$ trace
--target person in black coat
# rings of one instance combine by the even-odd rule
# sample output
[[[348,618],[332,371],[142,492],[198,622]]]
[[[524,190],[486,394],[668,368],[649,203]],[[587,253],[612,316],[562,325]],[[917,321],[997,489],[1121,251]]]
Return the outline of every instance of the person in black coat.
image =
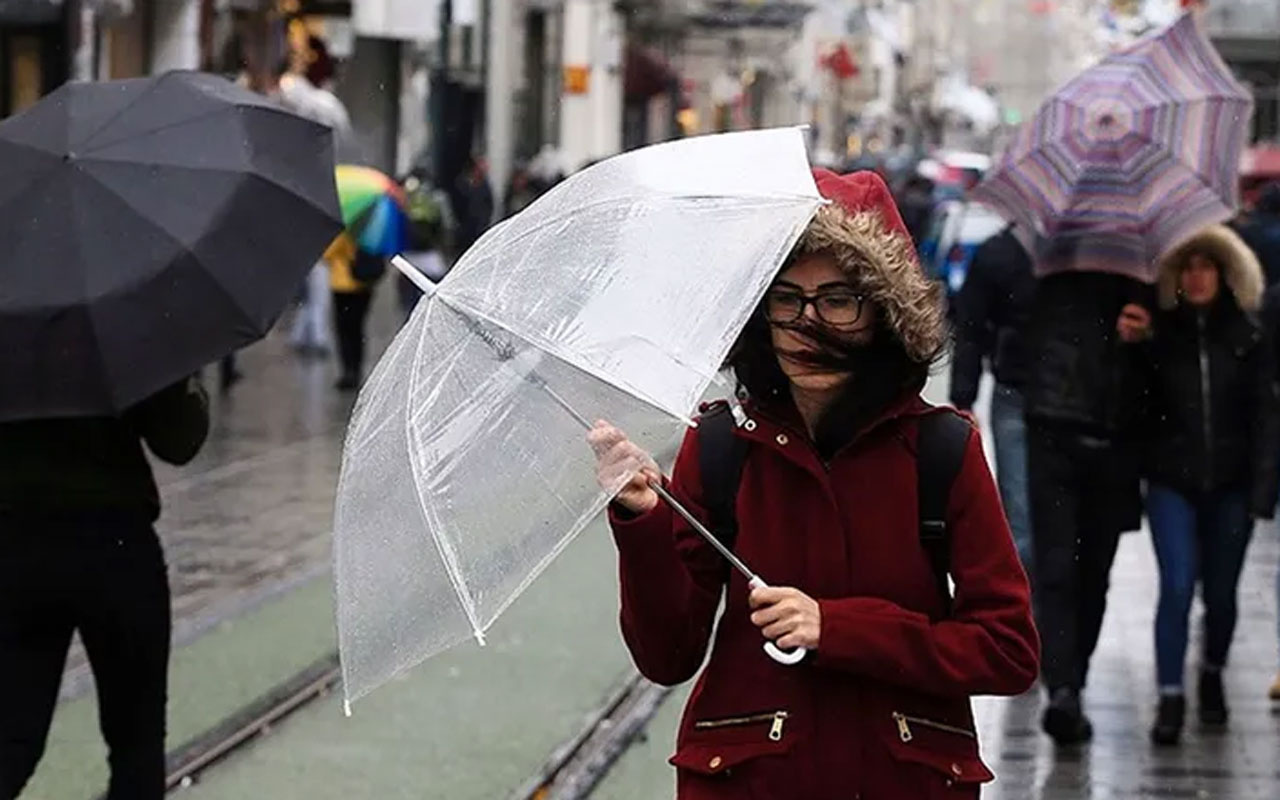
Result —
[[[1269,339],[1273,356],[1271,365],[1273,381],[1280,387],[1280,282],[1269,286],[1264,295],[1261,317],[1265,336]],[[1280,702],[1280,670],[1276,676],[1268,691],[1269,698],[1273,701]],[[1277,608],[1280,608],[1280,571],[1277,571],[1275,591]],[[1277,633],[1280,640],[1280,627]]]
[[[204,443],[209,427],[207,395],[194,376],[160,391],[118,416],[0,422],[0,685],[8,691],[0,717],[0,800],[17,797],[41,758],[57,700],[64,664],[74,631],[79,633],[95,677],[101,726],[111,769],[108,800],[161,800],[165,791],[165,716],[170,633],[170,595],[164,558],[153,524],[160,512],[159,494],[143,445],[162,460],[178,465],[191,461]]]
[[[1092,726],[1083,711],[1081,697],[1105,612],[1109,577],[1121,532],[1140,528],[1141,508],[1136,445],[1132,433],[1138,401],[1129,339],[1149,323],[1155,295],[1150,287],[1120,274],[1067,271],[1038,279],[1026,331],[1030,366],[1023,389],[1027,427],[1028,478],[1034,557],[1034,596],[1038,627],[1042,633],[1042,682],[1050,698],[1041,725],[1058,744],[1076,744],[1092,738]]]
[[[1252,250],[1260,262],[1267,286],[1280,283],[1280,182],[1272,182],[1262,189],[1255,209],[1240,221],[1237,231]]]
[[[1256,256],[1232,230],[1214,225],[1182,245],[1161,264],[1159,278],[1160,311],[1155,318],[1152,340],[1142,346],[1148,363],[1144,423],[1143,472],[1147,482],[1146,507],[1160,569],[1160,595],[1155,626],[1156,654],[1160,701],[1152,738],[1158,744],[1173,744],[1179,740],[1185,712],[1183,669],[1188,640],[1188,616],[1198,582],[1202,588],[1205,622],[1198,692],[1200,722],[1220,725],[1228,721],[1221,676],[1235,629],[1237,587],[1255,518],[1272,518],[1277,490],[1278,419],[1270,344],[1254,314],[1260,306],[1264,277]]]
[[[964,284],[955,301],[955,337],[950,388],[951,404],[962,410],[970,410],[976,399],[985,364],[989,361],[996,383],[991,402],[991,421],[1000,494],[1023,567],[1031,573],[1033,561],[1029,504],[1027,492],[1026,431],[1022,390],[1029,370],[1026,329],[1036,288],[1031,259],[1010,226],[981,244],[975,254]]]

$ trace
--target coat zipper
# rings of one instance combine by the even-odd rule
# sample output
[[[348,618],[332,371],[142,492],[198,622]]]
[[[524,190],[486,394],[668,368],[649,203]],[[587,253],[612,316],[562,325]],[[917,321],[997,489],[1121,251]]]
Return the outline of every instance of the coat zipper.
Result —
[[[976,734],[972,731],[922,718],[908,716],[895,711],[891,713],[897,725],[899,736],[902,742],[907,743],[912,742],[914,735],[911,730],[911,725],[929,728],[943,732],[964,736],[976,740]]]
[[[1213,486],[1213,440],[1210,363],[1206,341],[1206,332],[1205,311],[1199,311],[1197,315],[1199,363],[1202,405],[1202,419],[1204,439],[1204,449],[1206,469],[1203,488],[1207,491]]]
[[[789,717],[789,712],[780,710],[779,711],[745,716],[699,721],[694,722],[694,729],[713,729],[746,726],[771,722],[768,737],[772,741],[781,741],[785,722]]]

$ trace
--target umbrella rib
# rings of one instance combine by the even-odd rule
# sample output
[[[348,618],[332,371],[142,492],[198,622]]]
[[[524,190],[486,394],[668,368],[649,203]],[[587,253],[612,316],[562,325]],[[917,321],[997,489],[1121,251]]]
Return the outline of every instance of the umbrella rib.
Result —
[[[161,167],[166,170],[176,170],[220,176],[234,175],[265,182],[283,191],[328,217],[333,217],[332,210],[317,205],[309,198],[298,193],[293,189],[251,168],[239,169],[223,169],[181,164],[162,164]],[[82,158],[81,162],[140,168],[155,166],[154,164],[130,160],[119,160],[107,158]]]
[[[235,170],[218,170],[194,166],[172,165],[166,169],[181,170],[221,175],[232,174],[245,177],[251,180],[260,180],[287,193],[327,218],[333,218],[330,211],[317,205],[304,196],[296,193],[288,187],[255,172]],[[170,240],[175,242],[191,253],[196,260],[201,261],[195,254],[195,246],[189,246],[133,206],[128,199],[118,193],[109,185],[90,172],[83,172],[121,201],[137,216],[151,227],[164,233]],[[206,271],[224,294],[235,304],[238,311],[243,311],[217,279],[213,272]],[[250,231],[242,231],[241,235],[259,247],[263,247],[261,240]],[[100,162],[115,165],[138,166],[138,162],[118,161],[107,159],[93,159]],[[227,213],[232,204],[229,199],[214,220]],[[256,321],[242,315],[242,319],[257,330]]]
[[[36,153],[46,158],[51,158],[56,159],[60,162],[65,154],[65,150],[53,149],[48,149],[29,142],[17,141],[7,138],[3,134],[3,127],[0,125],[0,144]]]
[[[86,170],[79,171],[114,198],[147,228],[158,232],[171,242],[175,244],[197,264],[222,296],[226,299],[239,318],[257,331],[257,323],[246,315],[244,310],[212,271],[206,269],[204,263],[196,253],[195,248],[186,244],[182,239],[148,217],[138,209],[125,197],[108,184]],[[257,241],[250,233],[245,235],[252,241]],[[219,216],[226,214],[226,208],[219,211]]]
[[[660,198],[652,196],[619,196],[599,200],[573,207],[548,218],[536,228],[526,230],[511,238],[507,245],[514,244],[557,223],[578,218],[585,212],[597,207],[617,204],[653,202],[658,199],[675,200],[730,200],[755,203],[764,206],[775,205],[788,206],[794,203],[820,204],[824,202],[822,197],[780,193],[775,195],[769,194],[738,195],[728,194],[674,194]],[[503,221],[486,231],[466,253],[477,251],[484,242],[503,230],[513,221],[514,217]],[[545,201],[543,196],[528,208],[533,208],[539,203]],[[466,265],[460,264],[464,269]]]
[[[154,92],[163,81],[157,79],[107,119],[102,122],[82,143],[84,150],[89,153],[89,148],[95,138],[100,135],[119,119],[130,111],[144,99]]]
[[[218,107],[202,114],[186,117],[164,125],[157,126],[104,142],[77,152],[81,156],[90,155],[120,143],[147,137],[175,128],[204,122],[213,117],[232,112],[239,113],[248,110],[287,117],[313,126],[325,127],[317,123],[284,110],[268,106],[230,104]]]
[[[560,554],[567,549],[592,520],[597,515],[608,505],[611,500],[600,491],[598,498],[545,557],[537,562],[513,592],[496,610],[493,616],[495,620],[518,599]],[[571,511],[569,507],[561,499],[561,504]]]
[[[519,584],[491,615],[495,621],[540,575],[546,568],[577,536],[609,501],[603,494],[580,516],[549,553],[537,562]],[[480,617],[479,611],[464,578],[456,553],[443,535],[432,535],[433,539],[477,639],[484,645],[484,633],[492,622],[485,623]],[[552,389],[538,376],[536,385],[545,391],[558,407],[587,430],[591,427],[590,422],[567,401]],[[421,509],[430,527],[437,531],[444,531],[443,523],[419,490],[416,494]],[[546,489],[548,494],[568,512],[575,511],[554,490],[541,473],[535,471],[534,476]],[[411,452],[410,463],[415,485],[419,487],[425,485],[415,453]],[[409,414],[406,419],[406,437],[412,448],[417,439],[411,435],[411,427],[417,415]],[[427,337],[421,337],[414,361],[415,366],[423,363],[422,350]],[[563,361],[571,368],[581,370],[580,366],[564,359],[556,353],[547,353],[554,358]],[[502,328],[516,338],[526,342],[523,336]],[[465,317],[467,312],[452,307],[453,312]],[[438,298],[445,306],[451,305]]]
[[[47,169],[32,180],[20,191],[0,205],[0,215],[3,215],[17,201],[30,198],[28,194],[53,177],[58,166],[62,165],[61,154],[36,147],[28,144],[5,139],[0,139],[3,144],[22,149],[26,151],[38,154],[45,158],[57,158],[57,162],[49,165]]]
[[[428,532],[443,562],[448,575],[478,642],[483,646],[485,642],[483,629],[479,621],[475,600],[463,576],[456,552],[443,534],[444,527],[433,507],[425,498],[421,487],[426,484],[419,461],[418,440],[413,434],[414,414],[405,415],[405,438],[409,445],[409,461],[415,488],[415,495],[428,526]],[[427,337],[423,336],[418,341],[413,364],[413,375],[415,379],[420,366],[424,363],[423,350]],[[408,387],[414,386],[417,380],[409,380]]]
[[[686,414],[671,411],[639,390],[631,387],[605,374],[593,365],[583,363],[566,352],[556,343],[534,333],[521,333],[503,322],[459,299],[448,296],[446,283],[441,285],[440,299],[460,313],[467,314],[481,319],[520,339],[525,340],[554,356],[620,391],[636,397],[655,409],[680,420],[690,427],[696,427],[696,422]],[[599,205],[613,204],[615,199],[580,206],[576,212],[569,212],[547,220],[545,224],[520,234],[513,242],[542,231],[558,220],[580,215],[583,210]],[[813,205],[822,199],[798,195],[788,195],[776,197],[768,195],[757,195],[752,198],[759,200],[761,205],[775,205],[771,200],[786,200],[778,205],[789,205],[793,202],[802,200],[807,204]],[[786,246],[788,252],[804,230],[800,225]],[[713,380],[714,375],[702,375],[699,371],[690,369],[699,374],[707,385]],[[707,195],[712,198],[731,197],[727,195]],[[476,244],[482,243],[489,233]]]
[[[488,314],[448,296],[442,291],[437,294],[440,300],[460,313],[478,318],[519,339],[526,341],[553,356],[623,393],[634,397],[652,408],[681,421],[691,427],[696,427],[696,422],[686,414],[671,411],[639,390],[629,386],[606,374],[593,365],[580,362],[557,344],[541,336],[519,332]]]

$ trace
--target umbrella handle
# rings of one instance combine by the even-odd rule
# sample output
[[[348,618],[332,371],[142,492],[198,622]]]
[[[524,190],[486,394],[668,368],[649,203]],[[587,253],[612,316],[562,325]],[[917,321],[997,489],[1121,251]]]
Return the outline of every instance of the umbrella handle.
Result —
[[[766,641],[763,648],[767,655],[777,663],[788,666],[796,665],[804,661],[809,652],[805,647],[797,647],[789,651],[781,649],[772,641]],[[769,587],[763,580],[756,576],[749,581],[749,588],[753,589]]]

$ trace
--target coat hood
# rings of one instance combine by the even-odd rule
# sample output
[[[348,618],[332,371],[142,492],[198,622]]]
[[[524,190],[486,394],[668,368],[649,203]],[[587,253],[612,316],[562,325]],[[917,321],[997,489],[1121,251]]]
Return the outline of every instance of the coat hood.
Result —
[[[945,344],[946,328],[941,286],[924,275],[917,261],[914,246],[886,184],[876,173],[863,171],[841,176],[823,169],[814,169],[814,178],[820,193],[831,202],[819,209],[793,251],[793,257],[829,253],[845,273],[878,307],[889,327],[901,342],[912,359],[922,363],[932,363]]]
[[[1158,277],[1158,293],[1160,307],[1167,310],[1175,307],[1178,302],[1178,275],[1190,256],[1197,253],[1206,255],[1219,265],[1225,285],[1230,291],[1241,309],[1251,312],[1259,310],[1264,284],[1263,272],[1259,261],[1251,249],[1236,233],[1226,226],[1216,225],[1203,230],[1180,245],[1160,262]]]

